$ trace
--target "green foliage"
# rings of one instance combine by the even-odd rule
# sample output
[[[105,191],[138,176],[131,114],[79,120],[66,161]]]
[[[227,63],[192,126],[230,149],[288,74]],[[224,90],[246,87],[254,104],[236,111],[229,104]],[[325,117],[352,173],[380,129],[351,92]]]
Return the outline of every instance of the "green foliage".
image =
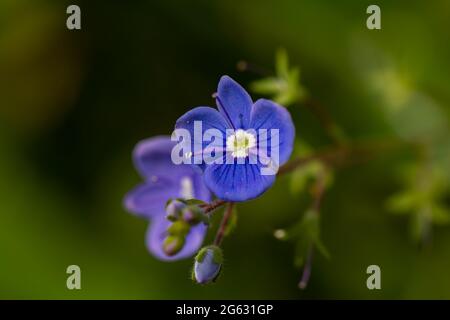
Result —
[[[290,190],[292,194],[296,196],[306,191],[308,184],[315,180],[320,174],[326,174],[326,186],[327,188],[332,184],[333,178],[331,170],[327,170],[322,162],[318,160],[312,160],[300,166],[293,171],[290,175]],[[307,157],[312,154],[312,150],[309,145],[304,142],[297,142],[294,151],[294,155],[298,157]]]
[[[403,189],[389,198],[386,203],[387,209],[394,214],[410,215],[411,231],[411,236],[416,242],[426,238],[432,224],[439,225],[444,225],[450,223],[450,211],[445,205],[444,201],[448,191],[448,183],[442,173],[437,168],[426,164],[415,164],[406,166],[403,170],[402,178],[404,187]]]
[[[318,212],[310,208],[297,223],[287,230],[277,230],[274,236],[281,240],[290,240],[295,242],[295,248],[294,263],[296,267],[302,267],[309,252],[310,248],[315,247],[325,258],[330,258],[330,255],[323,243],[320,236],[320,216]]]
[[[275,69],[276,73],[275,76],[271,76],[254,81],[250,85],[250,89],[254,92],[258,94],[270,96],[274,101],[282,105],[287,106],[291,105],[300,101],[304,98],[306,94],[304,89],[300,84],[300,69],[297,67],[290,68],[287,53],[284,49],[279,49],[276,54],[275,61]]]

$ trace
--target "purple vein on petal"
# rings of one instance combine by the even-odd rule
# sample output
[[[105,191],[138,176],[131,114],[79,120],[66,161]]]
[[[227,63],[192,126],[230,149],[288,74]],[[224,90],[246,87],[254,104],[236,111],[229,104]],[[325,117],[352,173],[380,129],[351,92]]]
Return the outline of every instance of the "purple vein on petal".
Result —
[[[223,104],[220,99],[218,95],[217,94],[216,99],[221,110],[222,111],[223,111],[226,117],[226,119],[230,125],[235,131],[236,128],[234,126],[233,122],[232,122],[230,117],[226,109],[224,108]]]
[[[257,128],[253,128],[256,130],[259,130],[273,115],[269,113],[268,115],[261,123]]]

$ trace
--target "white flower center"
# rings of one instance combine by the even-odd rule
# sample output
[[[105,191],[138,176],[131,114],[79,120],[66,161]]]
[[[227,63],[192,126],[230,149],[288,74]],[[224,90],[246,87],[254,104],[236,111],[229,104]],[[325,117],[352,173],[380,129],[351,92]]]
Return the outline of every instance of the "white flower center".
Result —
[[[194,199],[194,195],[193,182],[191,178],[186,176],[187,177],[183,177],[180,182],[180,194],[181,198],[186,200],[193,199]]]
[[[232,156],[235,158],[242,158],[247,157],[249,153],[249,149],[250,149],[256,146],[256,139],[254,135],[239,128],[234,134],[230,135],[227,139],[226,143],[226,147],[227,151],[231,152]]]

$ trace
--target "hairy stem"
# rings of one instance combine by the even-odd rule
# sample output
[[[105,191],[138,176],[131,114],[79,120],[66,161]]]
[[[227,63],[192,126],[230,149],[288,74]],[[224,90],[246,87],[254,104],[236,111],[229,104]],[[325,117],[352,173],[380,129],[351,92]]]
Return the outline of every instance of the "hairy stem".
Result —
[[[208,204],[200,205],[201,208],[203,208],[205,214],[209,214],[213,212],[213,211],[227,203],[227,202],[223,200],[218,199]]]
[[[220,225],[216,235],[216,237],[214,241],[214,245],[219,246],[220,246],[223,240],[225,233],[226,228],[228,224],[228,222],[232,214],[233,210],[234,203],[230,202],[229,202],[227,206]]]

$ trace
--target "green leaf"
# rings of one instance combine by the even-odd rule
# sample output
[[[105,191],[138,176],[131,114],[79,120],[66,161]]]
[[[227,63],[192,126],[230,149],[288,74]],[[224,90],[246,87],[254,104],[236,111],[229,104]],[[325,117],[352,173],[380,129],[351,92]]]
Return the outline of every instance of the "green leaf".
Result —
[[[275,68],[277,76],[281,78],[288,78],[289,72],[289,66],[288,55],[286,50],[282,48],[281,48],[277,50],[275,57]]]
[[[432,222],[438,225],[442,225],[449,224],[450,222],[450,210],[442,205],[438,204],[434,204],[431,209]]]
[[[330,259],[331,257],[331,256],[328,250],[324,245],[320,238],[317,238],[315,242],[315,246],[318,250],[326,259]]]
[[[267,78],[263,78],[259,80],[253,81],[250,85],[250,89],[254,92],[258,94],[265,95],[274,95],[279,93],[286,85],[286,83],[278,78],[273,77],[269,77]]]
[[[276,52],[275,61],[275,76],[263,78],[255,81],[250,84],[250,89],[254,92],[258,94],[271,96],[272,100],[281,105],[288,106],[298,102],[306,96],[306,92],[300,84],[300,68],[290,68],[289,65],[288,56],[286,50],[281,49]]]
[[[396,194],[392,196],[387,200],[386,205],[387,209],[393,213],[401,214],[402,213],[407,213],[415,208],[416,204],[417,204],[416,193],[408,190],[409,191],[404,191]]]
[[[290,190],[293,195],[297,195],[304,191],[306,189],[307,183],[310,177],[307,172],[308,171],[302,170],[296,170],[291,174],[290,181]]]
[[[317,249],[319,253],[329,260],[330,256],[329,252],[324,245],[320,237],[320,216],[315,210],[308,210],[299,222],[286,231],[282,240],[289,239],[295,239],[295,246],[294,263],[296,267],[302,267],[309,252],[311,246]]]
[[[440,225],[450,224],[450,213],[448,208],[443,203],[449,191],[448,184],[445,174],[438,165],[433,162],[428,162],[418,161],[405,165],[400,169],[401,173],[400,177],[404,187],[402,191],[390,197],[386,203],[387,209],[393,213],[409,215],[410,221],[410,232],[414,241],[418,242],[425,240],[433,224]]]
[[[312,161],[298,168],[291,174],[290,189],[293,195],[296,195],[304,191],[305,191],[307,184],[315,178],[316,178],[318,174],[324,172],[325,168],[323,164],[319,161]],[[329,186],[331,182],[331,176],[328,178],[329,175],[327,175],[327,186]]]
[[[430,225],[430,219],[427,208],[422,208],[419,210],[414,212],[411,217],[410,228],[411,236],[414,241],[418,243],[422,241],[424,238],[429,229]]]

